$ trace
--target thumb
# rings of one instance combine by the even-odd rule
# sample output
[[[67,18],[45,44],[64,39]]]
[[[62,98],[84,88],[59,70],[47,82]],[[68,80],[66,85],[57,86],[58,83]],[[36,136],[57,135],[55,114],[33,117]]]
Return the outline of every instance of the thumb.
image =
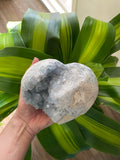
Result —
[[[38,62],[40,60],[37,58],[35,56],[32,62],[32,65]]]

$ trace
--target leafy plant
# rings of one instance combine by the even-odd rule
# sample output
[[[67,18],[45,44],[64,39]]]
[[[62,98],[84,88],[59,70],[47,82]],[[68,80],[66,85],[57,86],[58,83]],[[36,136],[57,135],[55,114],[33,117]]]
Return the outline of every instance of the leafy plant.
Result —
[[[87,113],[67,123],[61,125],[55,124],[41,131],[37,136],[44,149],[51,155],[57,159],[64,159],[74,157],[79,151],[87,150],[92,147],[100,151],[118,156],[120,156],[120,125],[119,123],[104,115],[103,110],[98,106],[103,105],[107,105],[120,114],[120,67],[115,67],[118,61],[117,57],[112,56],[112,54],[120,49],[120,14],[113,18],[109,23],[97,20],[93,18],[89,17],[86,18],[80,31],[78,19],[74,13],[61,14],[57,13],[41,13],[28,9],[23,18],[22,22],[9,22],[7,26],[8,32],[6,33],[0,33],[0,105],[0,121],[13,111],[17,107],[20,85],[21,79],[26,70],[30,65],[34,57],[38,57],[40,60],[50,58],[54,58],[59,60],[64,63],[68,63],[75,62],[82,63],[90,67],[94,72],[98,80],[99,88],[99,93],[95,103]],[[31,148],[29,148],[26,158],[28,160],[31,156]]]

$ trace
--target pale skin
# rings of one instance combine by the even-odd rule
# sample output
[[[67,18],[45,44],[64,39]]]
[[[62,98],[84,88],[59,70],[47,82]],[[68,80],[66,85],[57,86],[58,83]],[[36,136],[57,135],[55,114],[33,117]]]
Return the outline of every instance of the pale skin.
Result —
[[[41,110],[39,109],[37,110],[32,106],[25,103],[20,93],[19,101],[18,106],[15,113],[13,117],[0,135],[0,159],[3,160],[24,160],[24,158],[29,147],[31,142],[37,133],[41,130],[53,124],[52,120]],[[32,66],[35,62],[36,64],[39,60],[36,58],[33,59]]]

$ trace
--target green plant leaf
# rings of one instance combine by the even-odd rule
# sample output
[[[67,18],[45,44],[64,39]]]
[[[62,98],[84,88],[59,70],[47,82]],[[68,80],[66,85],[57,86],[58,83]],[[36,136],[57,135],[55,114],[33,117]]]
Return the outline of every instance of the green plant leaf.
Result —
[[[21,21],[8,21],[7,26],[7,31],[10,32],[19,32],[17,33],[21,34]]]
[[[71,54],[77,39],[80,28],[79,30],[79,23],[77,17],[75,13],[70,13],[68,14],[61,14],[61,20],[60,35],[60,41],[62,52],[63,58],[63,62],[66,63],[67,63],[70,55]]]
[[[82,151],[90,148],[89,147],[89,146],[85,144],[84,139],[76,124],[76,123],[74,120],[65,124],[60,125],[56,124],[54,124],[51,126],[43,130],[37,135],[40,142],[47,152],[53,156],[54,157],[58,159],[62,159],[71,158],[69,157],[73,156],[80,151]]]
[[[23,75],[27,69],[30,65],[32,61],[28,59],[24,58],[17,57],[13,56],[15,57],[10,56],[12,57],[0,57],[0,90],[6,92],[6,93],[15,94],[19,94],[20,86],[21,79]]]
[[[113,18],[110,22],[114,27],[116,32],[115,40],[113,44],[110,52],[111,52],[111,54],[119,50],[120,50],[120,14],[119,14]]]
[[[50,17],[50,13],[42,13],[31,10],[33,9],[28,9],[25,14],[22,21],[22,27],[21,34],[26,46],[26,47],[31,48],[42,51],[43,53],[45,50],[45,43],[47,31],[49,21]]]
[[[81,63],[93,62],[97,63],[101,63],[104,59],[110,55],[110,50],[114,41],[115,37],[115,30],[112,24],[103,22],[92,18],[91,17],[87,17],[84,22],[81,30],[78,36],[78,38],[73,51],[70,57],[69,62],[71,62],[75,61]]]
[[[92,106],[93,108],[102,113],[104,113],[104,112],[100,106],[100,103],[98,99],[96,99],[96,100]]]
[[[18,101],[18,97],[15,95],[8,94],[0,91],[0,120],[1,120],[7,116],[16,108]],[[4,50],[3,48],[10,46],[20,46],[24,47],[24,43],[20,35],[18,34],[20,33],[9,32],[11,33],[0,33],[0,50],[1,54]],[[5,87],[6,89],[7,87],[9,88],[5,90],[11,89],[9,90],[13,91],[11,90],[13,89],[14,92],[14,89],[12,88],[8,87],[8,85],[5,85],[5,81],[7,81],[7,80],[6,78],[4,82],[4,79],[6,75],[9,77],[10,77],[10,73],[6,74],[6,69],[9,65],[8,64],[10,60],[7,61],[7,65],[5,62],[5,65],[4,62],[6,61],[2,60],[4,61],[0,61],[0,72],[1,78],[0,82],[1,86],[1,89]],[[12,85],[14,83],[10,81],[10,78],[9,81]],[[15,70],[15,68],[11,68],[14,70]],[[9,53],[9,50],[6,51]],[[2,67],[2,65],[3,63],[4,65]],[[8,70],[10,70],[9,67]],[[5,91],[4,88],[3,91]],[[5,60],[5,57],[4,58]],[[13,75],[14,77],[14,74]]]
[[[75,13],[63,14],[60,15],[59,13],[42,13],[34,11],[30,9],[28,9],[28,10],[24,16],[22,23],[22,29],[21,33],[26,46],[26,47],[41,51],[51,55],[55,58],[66,63],[71,53],[76,41],[79,31],[79,23]]]
[[[0,109],[7,104],[12,102],[18,99],[18,96],[17,95],[13,95],[6,93],[5,93],[1,91],[0,94]]]
[[[105,62],[104,60],[102,64],[104,68],[109,67],[115,67],[117,64],[119,60],[118,58],[114,56],[111,56],[107,58],[106,57]]]
[[[99,103],[101,103],[103,105],[109,106],[111,108],[119,113],[120,113],[120,100],[117,98],[110,97],[106,96],[98,96]]]
[[[21,34],[26,46],[26,47],[41,51],[51,55],[58,59],[62,59],[62,58],[59,39],[60,21],[60,18],[59,13],[43,13],[34,11],[30,9],[28,9],[23,18],[22,25],[22,27]]]
[[[105,68],[104,71],[103,75],[105,73],[109,78],[108,77],[107,81],[101,81],[97,82],[99,83],[99,94],[98,98],[99,102],[103,104],[103,105],[107,105],[116,111],[120,113],[120,67],[108,67],[110,68]]]
[[[17,95],[13,95],[6,93],[5,93],[1,91],[0,94],[0,121],[2,121],[2,119],[3,119],[7,116],[16,108],[18,101],[18,96]]]
[[[32,160],[32,148],[30,144],[30,147],[29,147],[26,155],[24,159],[25,160]]]
[[[120,78],[120,67],[111,67],[109,68],[105,68],[104,71],[110,78]]]
[[[10,47],[15,46],[23,46],[24,48],[24,43],[20,35],[18,34],[20,33],[14,32],[11,32],[7,33],[0,33],[0,49],[2,49],[6,47],[9,47],[12,46]]]
[[[85,65],[92,69],[92,70],[96,76],[98,79],[99,77],[102,73],[104,69],[102,65],[99,63],[87,62],[89,63],[85,63]]]
[[[7,56],[11,57],[12,56],[24,58],[28,59],[33,60],[34,56],[35,57],[39,58],[39,60],[51,58],[54,58],[51,56],[46,54],[32,49],[19,47],[9,47],[5,48],[1,50],[0,51],[0,57],[9,57]]]
[[[84,115],[80,116],[76,119],[76,120],[85,139],[87,144],[96,149],[103,152],[116,155],[116,156],[120,156],[120,124],[118,123],[106,116],[102,113],[92,108]]]
[[[0,51],[0,90],[5,92],[7,93],[14,94],[18,94],[19,92],[21,79],[27,69],[28,69],[32,62],[32,60],[34,57],[38,57],[40,61],[41,60],[46,59],[46,58],[50,58],[51,56],[44,54],[41,53],[37,51],[35,51],[31,49],[17,47],[14,47],[10,48],[6,48]]]

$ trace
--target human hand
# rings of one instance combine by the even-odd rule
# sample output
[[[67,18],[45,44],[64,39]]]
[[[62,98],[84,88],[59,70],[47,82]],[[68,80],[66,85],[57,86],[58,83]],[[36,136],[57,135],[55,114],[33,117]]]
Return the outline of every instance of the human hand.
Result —
[[[33,106],[30,105],[25,103],[21,95],[21,91],[20,94],[18,106],[14,115],[9,122],[0,135],[0,159],[9,160],[20,160],[24,159],[25,156],[28,148],[35,135],[41,130],[47,127],[53,123],[51,119],[40,109],[36,110]],[[39,60],[36,58],[35,57],[32,64],[37,63]]]
[[[34,134],[34,135],[40,131],[41,130],[47,127],[53,123],[53,121],[40,109],[36,110],[33,106],[30,105],[25,103],[21,95],[21,91],[20,93],[19,101],[18,106],[18,107],[16,111],[15,116],[19,117],[21,119],[29,126],[32,131],[31,135],[32,134]],[[40,60],[36,58],[35,57],[32,63],[32,65],[38,62]]]

